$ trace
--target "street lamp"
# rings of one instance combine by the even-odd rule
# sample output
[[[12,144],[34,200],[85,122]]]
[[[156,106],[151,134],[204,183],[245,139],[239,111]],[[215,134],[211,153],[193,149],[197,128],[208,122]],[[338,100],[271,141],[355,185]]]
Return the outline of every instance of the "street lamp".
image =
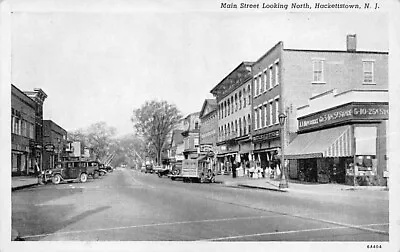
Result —
[[[284,141],[285,136],[284,127],[285,121],[287,117],[284,113],[279,113],[278,117],[280,126],[281,126],[280,132],[281,140],[281,166],[282,168],[280,181],[279,186],[280,190],[282,188],[288,188],[288,183],[286,169],[285,165],[284,152],[284,147],[285,139]]]

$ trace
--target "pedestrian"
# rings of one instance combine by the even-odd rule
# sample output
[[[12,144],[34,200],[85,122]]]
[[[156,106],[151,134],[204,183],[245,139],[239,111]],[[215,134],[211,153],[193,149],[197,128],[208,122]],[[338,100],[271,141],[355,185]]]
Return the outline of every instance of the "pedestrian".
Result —
[[[232,166],[232,177],[235,178],[236,178],[236,173],[237,163],[235,160]]]

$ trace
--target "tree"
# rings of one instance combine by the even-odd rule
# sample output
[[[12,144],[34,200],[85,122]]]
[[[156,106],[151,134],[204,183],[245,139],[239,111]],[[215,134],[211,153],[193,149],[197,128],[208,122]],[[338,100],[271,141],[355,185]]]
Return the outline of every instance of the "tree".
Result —
[[[134,164],[134,160],[136,160],[140,163],[142,163],[142,159],[144,159],[144,143],[140,137],[132,134],[133,135],[127,135],[117,138],[111,146],[112,151],[115,155],[112,161],[113,166],[118,166],[123,163],[131,166]]]
[[[115,135],[117,130],[113,127],[108,126],[105,122],[99,122],[89,126],[86,133],[87,137],[87,141],[88,145],[92,150],[98,160],[104,159],[109,153],[110,155],[110,146],[114,140],[112,139]]]
[[[111,154],[111,150],[110,146],[112,145],[115,140],[113,138],[116,133],[116,128],[108,126],[105,122],[98,122],[91,125],[86,129],[81,129],[68,133],[69,140],[74,141],[79,141],[82,145],[91,149],[97,160],[105,159],[107,155]]]
[[[150,101],[146,101],[140,108],[133,110],[133,114],[132,121],[137,132],[149,145],[148,146],[150,153],[152,148],[156,155],[158,165],[162,164],[161,163],[161,154],[165,144],[168,133],[173,130],[174,127],[179,121],[182,117],[180,112],[174,104],[170,104],[166,101],[161,101],[154,100]]]

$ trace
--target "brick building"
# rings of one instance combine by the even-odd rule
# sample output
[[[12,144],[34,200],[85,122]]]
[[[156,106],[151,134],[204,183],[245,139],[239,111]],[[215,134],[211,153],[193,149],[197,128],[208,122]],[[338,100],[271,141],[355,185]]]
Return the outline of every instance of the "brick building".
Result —
[[[36,103],[23,92],[13,85],[11,85],[11,162],[12,176],[25,175],[29,175],[34,173],[35,158],[40,155],[35,147],[37,143],[35,131],[36,107]]]
[[[64,160],[68,158],[67,148],[69,149],[67,138],[67,131],[55,123],[51,120],[43,120],[43,144],[44,148],[43,155],[43,169],[51,169],[55,167],[55,163]]]
[[[348,35],[346,40],[347,50],[309,50],[285,49],[282,41],[278,43],[253,64],[253,130],[252,134],[254,147],[254,159],[261,161],[261,167],[275,167],[280,164],[276,154],[280,151],[281,144],[278,114],[283,112],[287,117],[284,128],[285,140],[285,147],[296,137],[298,129],[298,113],[297,108],[307,103],[310,98],[333,89],[338,93],[354,89],[361,90],[388,90],[388,76],[387,72],[388,62],[388,52],[357,51],[356,35]]]
[[[217,141],[219,166],[226,172],[230,173],[234,162],[238,162],[242,164],[249,160],[249,156],[252,150],[250,135],[251,131],[251,93],[252,77],[251,70],[252,62],[242,62],[218,84],[210,91],[216,98],[218,106],[218,139]]]

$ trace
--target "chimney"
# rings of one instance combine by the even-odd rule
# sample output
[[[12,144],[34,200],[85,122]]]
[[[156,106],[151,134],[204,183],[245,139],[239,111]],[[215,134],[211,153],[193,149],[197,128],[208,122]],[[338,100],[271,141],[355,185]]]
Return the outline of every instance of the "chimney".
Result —
[[[356,50],[357,41],[356,34],[351,34],[347,35],[347,51],[351,52],[355,52]]]

